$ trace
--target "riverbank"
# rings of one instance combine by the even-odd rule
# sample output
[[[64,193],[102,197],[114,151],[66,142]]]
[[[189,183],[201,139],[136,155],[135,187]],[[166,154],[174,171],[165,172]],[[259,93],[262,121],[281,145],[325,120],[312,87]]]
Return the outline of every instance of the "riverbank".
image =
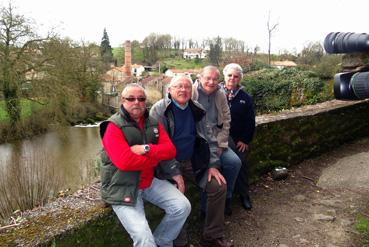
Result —
[[[23,116],[17,127],[11,126],[8,118],[3,118],[0,122],[0,144],[24,140],[25,139],[30,139],[39,135],[58,129],[69,126],[93,124],[106,119],[111,115],[111,112],[103,106],[90,103],[82,103],[77,107],[71,110],[68,114],[55,116],[56,112],[50,112],[46,109],[40,109],[32,114]]]

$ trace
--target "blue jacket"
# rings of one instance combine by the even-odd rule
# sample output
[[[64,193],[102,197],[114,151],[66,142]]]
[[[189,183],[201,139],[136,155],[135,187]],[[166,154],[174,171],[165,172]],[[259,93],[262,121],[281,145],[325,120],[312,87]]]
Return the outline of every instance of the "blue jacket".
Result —
[[[234,93],[234,97],[230,100],[228,102],[230,108],[231,116],[231,120],[230,135],[236,144],[239,141],[249,144],[252,140],[255,130],[255,111],[254,107],[253,98],[243,90],[243,87],[241,87]]]

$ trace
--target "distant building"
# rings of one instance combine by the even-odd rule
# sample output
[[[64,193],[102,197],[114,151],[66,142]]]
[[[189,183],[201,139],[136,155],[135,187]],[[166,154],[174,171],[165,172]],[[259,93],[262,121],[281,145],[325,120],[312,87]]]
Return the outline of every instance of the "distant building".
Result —
[[[207,55],[205,50],[204,49],[192,48],[190,49],[185,49],[183,54],[183,58],[186,59],[193,59],[197,58],[201,59],[206,58]]]
[[[144,66],[142,65],[135,64],[131,65],[131,74],[134,76],[138,77],[142,75],[142,74],[145,70]]]
[[[271,66],[280,69],[287,67],[295,67],[298,65],[295,62],[287,60],[283,60],[285,61],[271,61]]]
[[[191,76],[192,75],[196,75],[200,73],[201,71],[201,69],[186,69],[182,70],[178,69],[169,69],[165,71],[165,76],[170,77],[172,77],[180,75],[187,75]]]

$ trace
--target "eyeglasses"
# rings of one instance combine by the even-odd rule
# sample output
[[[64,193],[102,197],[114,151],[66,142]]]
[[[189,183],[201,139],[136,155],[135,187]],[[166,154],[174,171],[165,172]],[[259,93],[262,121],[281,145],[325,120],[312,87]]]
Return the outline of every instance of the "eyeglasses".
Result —
[[[228,74],[227,76],[230,77],[234,76],[233,77],[233,78],[238,79],[239,77],[239,75]]]
[[[186,85],[180,84],[176,85],[170,86],[177,89],[182,89],[189,90],[193,87],[191,85]]]
[[[134,97],[123,97],[124,99],[130,102],[133,102],[137,100],[139,102],[145,102],[146,100],[146,98],[144,97],[136,97],[138,98]]]

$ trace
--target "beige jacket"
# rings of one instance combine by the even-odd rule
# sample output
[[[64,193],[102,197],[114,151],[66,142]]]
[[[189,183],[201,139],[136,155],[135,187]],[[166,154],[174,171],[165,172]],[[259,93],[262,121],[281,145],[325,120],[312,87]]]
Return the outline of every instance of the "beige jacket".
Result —
[[[219,127],[215,127],[214,129],[214,133],[216,136],[218,144],[218,147],[224,148],[228,148],[228,141],[229,133],[231,118],[230,111],[225,93],[223,89],[219,86],[219,88],[213,93],[217,94],[215,96],[215,104],[218,111],[218,123],[217,123]],[[199,95],[198,91],[200,86],[198,81],[196,81],[193,85],[192,95],[192,99],[198,101]]]

